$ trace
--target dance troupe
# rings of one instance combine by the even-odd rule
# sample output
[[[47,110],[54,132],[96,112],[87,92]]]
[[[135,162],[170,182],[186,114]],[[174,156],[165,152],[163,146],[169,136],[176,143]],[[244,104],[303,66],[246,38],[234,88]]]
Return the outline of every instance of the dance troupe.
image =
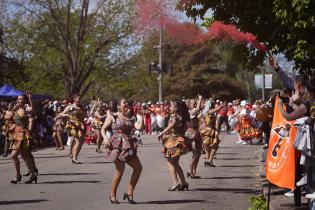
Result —
[[[230,123],[238,133],[241,142],[245,142],[259,136],[258,130],[253,126],[248,113],[250,106],[246,104],[241,104],[239,100],[234,101],[234,105],[223,102],[216,102],[211,99],[206,100],[199,96],[199,98],[169,102],[161,112],[165,123],[164,127],[159,126],[157,138],[163,146],[163,153],[167,163],[173,184],[168,191],[184,191],[189,189],[189,185],[186,181],[184,173],[179,163],[181,155],[192,152],[192,158],[186,178],[197,179],[201,177],[197,175],[197,166],[202,153],[206,154],[204,167],[215,167],[213,162],[220,143],[219,135],[223,122],[227,127],[227,132],[230,132]],[[90,130],[86,128],[86,120],[92,117],[92,127],[97,139],[96,144],[96,152],[102,153],[100,145],[104,144],[104,158],[115,163],[115,171],[112,181],[112,186],[109,198],[112,204],[120,204],[116,197],[116,192],[125,168],[125,163],[133,169],[131,179],[123,198],[131,204],[135,204],[133,197],[135,187],[140,177],[142,166],[137,154],[137,148],[142,143],[138,135],[145,130],[146,116],[150,115],[147,109],[143,106],[137,108],[137,113],[133,113],[135,109],[123,99],[116,102],[112,101],[106,106],[99,100],[92,100],[89,112],[82,105],[80,95],[75,95],[72,101],[63,108],[58,106],[54,117],[53,136],[58,150],[63,150],[63,132],[66,130],[68,136],[71,140],[69,157],[73,164],[79,165],[78,156],[84,141]],[[13,161],[16,173],[15,177],[11,180],[11,184],[17,184],[22,178],[18,156],[21,155],[28,169],[27,173],[22,175],[30,177],[25,183],[37,183],[38,170],[32,152],[34,145],[34,118],[35,108],[32,101],[32,93],[18,96],[16,105],[10,103],[3,116],[4,122],[2,133],[10,143],[11,157]]]

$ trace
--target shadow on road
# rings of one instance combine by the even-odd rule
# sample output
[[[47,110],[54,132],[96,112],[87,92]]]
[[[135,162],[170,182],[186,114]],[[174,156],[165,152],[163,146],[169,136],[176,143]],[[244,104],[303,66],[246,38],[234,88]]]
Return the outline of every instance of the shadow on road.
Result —
[[[40,176],[45,176],[58,175],[56,176],[60,175],[63,176],[63,175],[65,176],[70,175],[68,176],[81,175],[93,175],[102,174],[100,173],[48,173],[44,174],[40,173]]]
[[[257,190],[244,188],[197,188],[193,190],[196,191],[201,191],[218,192],[225,192],[240,193],[249,194],[253,194],[257,192]]]
[[[191,203],[202,203],[206,201],[204,200],[196,200],[188,199],[184,199],[182,200],[169,200],[155,201],[139,202],[137,203],[142,204],[176,204]]]
[[[226,165],[218,166],[217,164],[217,167],[254,167],[257,165]]]
[[[11,161],[9,162],[0,162],[0,164],[8,164],[13,163]]]
[[[228,177],[215,177],[201,178],[202,179],[251,179],[255,177],[249,176],[230,176]]]
[[[240,158],[242,157],[238,158],[222,158],[218,157],[218,160],[245,160],[254,159],[258,159],[256,158]]]
[[[101,162],[87,162],[83,164],[110,164],[114,162],[109,162],[103,161]]]
[[[65,184],[80,183],[98,183],[102,181],[52,181],[50,182],[41,182],[38,184]]]
[[[38,199],[36,200],[20,200],[4,201],[0,201],[0,205],[6,205],[17,204],[21,204],[34,203],[38,203],[48,201],[50,200],[42,199]]]
[[[63,155],[49,156],[36,156],[35,154],[35,159],[39,159],[44,158],[42,159],[47,158],[52,158],[65,157],[70,157],[67,155]]]

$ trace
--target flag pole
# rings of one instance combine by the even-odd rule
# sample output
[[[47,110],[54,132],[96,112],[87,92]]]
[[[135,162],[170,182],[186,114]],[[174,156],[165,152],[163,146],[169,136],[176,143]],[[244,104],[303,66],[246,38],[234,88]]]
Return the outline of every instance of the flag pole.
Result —
[[[270,197],[271,193],[271,184],[272,186],[271,182],[268,181],[269,185],[268,186],[268,190],[267,203],[267,210],[271,209],[270,208],[270,199],[271,195]]]

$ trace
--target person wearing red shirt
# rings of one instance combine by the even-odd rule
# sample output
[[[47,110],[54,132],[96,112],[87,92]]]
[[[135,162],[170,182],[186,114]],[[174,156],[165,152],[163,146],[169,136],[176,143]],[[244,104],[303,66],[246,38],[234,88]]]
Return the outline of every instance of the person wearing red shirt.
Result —
[[[220,133],[221,131],[221,127],[223,123],[225,123],[227,127],[227,131],[229,134],[230,130],[230,126],[228,122],[228,115],[227,115],[229,110],[227,106],[227,102],[223,102],[223,103],[220,109],[219,108],[217,123],[217,132]]]

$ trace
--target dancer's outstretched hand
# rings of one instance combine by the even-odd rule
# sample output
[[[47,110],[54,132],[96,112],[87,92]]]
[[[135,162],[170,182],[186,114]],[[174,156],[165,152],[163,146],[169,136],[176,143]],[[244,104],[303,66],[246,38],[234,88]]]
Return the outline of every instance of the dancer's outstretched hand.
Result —
[[[109,140],[104,140],[104,147],[107,149],[112,150],[113,149],[112,145]]]
[[[160,142],[163,136],[163,133],[160,133],[157,137]]]

